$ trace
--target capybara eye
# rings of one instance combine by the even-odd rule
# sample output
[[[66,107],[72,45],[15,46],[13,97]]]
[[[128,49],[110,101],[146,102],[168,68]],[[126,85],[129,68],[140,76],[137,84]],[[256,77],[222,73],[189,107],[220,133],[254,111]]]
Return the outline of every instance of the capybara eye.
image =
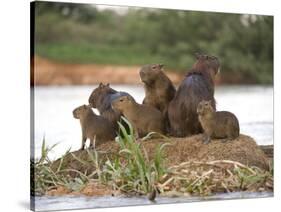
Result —
[[[154,66],[153,64],[152,69],[155,70],[156,68],[155,64]]]
[[[121,102],[123,102],[123,99],[118,100]]]

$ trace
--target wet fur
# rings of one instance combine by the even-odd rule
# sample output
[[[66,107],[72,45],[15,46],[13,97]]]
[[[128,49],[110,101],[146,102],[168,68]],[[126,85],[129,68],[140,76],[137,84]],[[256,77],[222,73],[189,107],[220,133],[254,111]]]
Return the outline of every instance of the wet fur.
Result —
[[[170,132],[173,136],[182,137],[188,136],[200,133],[202,133],[202,128],[199,122],[197,112],[197,107],[200,101],[205,100],[210,100],[212,105],[214,109],[216,109],[216,105],[214,97],[214,77],[217,73],[219,68],[219,63],[217,58],[212,58],[206,55],[199,55],[195,63],[192,68],[181,83],[176,93],[174,99],[170,103],[168,109],[168,115],[171,128],[171,132]]]
[[[118,130],[118,120],[119,122],[122,114],[121,112],[117,110],[113,110],[111,106],[112,101],[120,97],[121,96],[129,96],[131,95],[125,92],[120,92],[115,90],[111,88],[109,84],[105,85],[101,83],[100,84],[96,89],[94,89],[90,96],[88,101],[90,105],[94,108],[98,109],[100,115],[106,118],[113,124],[115,129]]]

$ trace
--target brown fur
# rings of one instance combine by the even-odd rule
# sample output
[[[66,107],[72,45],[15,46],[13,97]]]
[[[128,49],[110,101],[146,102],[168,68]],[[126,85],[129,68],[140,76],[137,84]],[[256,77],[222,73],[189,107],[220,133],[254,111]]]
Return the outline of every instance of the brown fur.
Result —
[[[97,146],[104,142],[109,141],[114,139],[116,135],[114,128],[110,121],[109,121],[105,118],[101,116],[96,115],[92,110],[90,106],[84,105],[82,105],[73,110],[73,114],[74,118],[79,119],[80,119],[80,121],[82,132],[82,142],[81,149],[84,149],[87,138],[91,139],[90,140],[90,147],[94,147],[94,139],[95,141],[95,146]]]
[[[211,138],[218,139],[226,139],[223,141],[232,140],[238,137],[240,132],[239,123],[237,117],[232,113],[225,111],[215,112],[211,104],[211,101],[206,101],[202,100],[198,105],[197,112],[199,116],[199,120],[202,127],[204,131],[204,143],[209,143]]]
[[[144,84],[145,92],[145,97],[143,101],[143,104],[147,105],[152,106],[161,111],[165,119],[166,125],[168,125],[168,117],[167,112],[169,103],[174,97],[176,90],[171,81],[165,74],[163,71],[163,65],[161,64],[153,64],[149,65],[144,65],[141,69],[139,73],[141,79]]]
[[[159,64],[155,64],[151,65],[146,65],[142,67],[140,71],[140,75],[141,79],[144,84],[145,92],[145,97],[142,104],[146,104],[154,107],[161,111],[164,115],[167,111],[167,108],[169,103],[173,98],[175,94],[176,90],[171,81],[165,74],[162,70],[163,65]]]
[[[138,137],[142,137],[149,133],[150,132],[155,132],[162,133],[162,135],[165,131],[164,120],[162,115],[160,111],[151,106],[138,104],[132,97],[128,96],[122,96],[112,102],[112,107],[122,112],[124,115],[132,125],[135,130],[137,138]]]
[[[168,109],[168,115],[171,128],[171,134],[178,137],[183,137],[192,135],[197,134],[202,132],[202,128],[199,122],[197,112],[196,112],[198,103],[202,100],[211,100],[213,108],[215,109],[214,88],[214,80],[215,76],[218,72],[220,67],[218,59],[216,57],[205,55],[197,55],[197,60],[194,64],[192,68],[181,83],[176,93],[174,99],[170,103]]]
[[[101,115],[109,120],[114,126],[115,130],[118,130],[118,121],[120,121],[120,118],[122,114],[121,112],[117,110],[113,110],[111,106],[111,102],[115,99],[121,96],[125,96],[130,94],[124,92],[120,92],[115,90],[111,88],[109,84],[106,84],[100,83],[98,87],[94,89],[90,96],[88,101],[91,107],[96,108],[97,108]]]

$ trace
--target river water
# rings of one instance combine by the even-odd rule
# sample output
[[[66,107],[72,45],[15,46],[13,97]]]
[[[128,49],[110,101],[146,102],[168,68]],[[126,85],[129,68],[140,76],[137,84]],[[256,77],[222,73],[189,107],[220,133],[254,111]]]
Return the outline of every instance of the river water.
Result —
[[[46,142],[50,147],[52,144],[59,143],[50,154],[51,158],[56,158],[62,155],[70,146],[72,150],[77,150],[81,144],[81,132],[79,120],[73,118],[72,111],[77,106],[88,103],[88,97],[95,86],[51,86],[46,87],[35,87],[35,156],[40,157],[40,149],[44,135]],[[258,144],[273,144],[273,88],[262,86],[217,86],[215,94],[218,110],[225,110],[233,112],[239,118],[241,133],[249,135],[255,139]],[[144,92],[142,86],[126,85],[112,85],[114,89],[128,92],[140,103],[144,97]]]
[[[55,197],[45,197],[47,196],[40,197],[36,197],[35,207],[37,211],[42,211],[76,209],[98,208],[111,207],[133,206],[142,205],[168,204],[177,203],[186,203],[202,201],[223,200],[235,199],[260,198],[273,197],[273,192],[258,192],[260,193],[252,192],[234,192],[227,194],[217,194],[212,196],[202,197],[157,197],[155,201],[149,201],[146,196],[138,197],[127,197],[123,196],[119,197],[106,196],[100,197],[71,196]]]
[[[70,147],[72,151],[79,149],[81,142],[81,132],[79,120],[73,118],[72,113],[73,109],[78,106],[83,104],[87,104],[89,95],[96,86],[57,86],[39,87],[35,87],[34,94],[35,98],[34,102],[35,110],[34,108],[35,121],[34,125],[35,135],[35,158],[40,157],[40,152],[42,141],[45,136],[46,145],[50,146],[56,143],[59,143],[50,154],[51,159],[57,158],[67,151]],[[239,118],[241,132],[254,138],[258,144],[273,144],[273,88],[265,86],[217,86],[215,96],[217,103],[217,110],[225,110],[233,112]],[[86,197],[80,196],[48,197],[36,197],[36,210],[43,210],[68,209],[83,208],[112,207],[117,206],[151,204],[155,204],[142,197],[135,197],[131,198],[123,197]],[[172,198],[163,197],[159,198],[156,203],[172,203],[219,199],[265,197],[272,196],[272,193],[247,193],[240,192],[228,194],[220,194],[203,199],[198,197]],[[144,96],[144,92],[142,86],[128,85],[113,85],[113,89],[129,92],[140,104]]]

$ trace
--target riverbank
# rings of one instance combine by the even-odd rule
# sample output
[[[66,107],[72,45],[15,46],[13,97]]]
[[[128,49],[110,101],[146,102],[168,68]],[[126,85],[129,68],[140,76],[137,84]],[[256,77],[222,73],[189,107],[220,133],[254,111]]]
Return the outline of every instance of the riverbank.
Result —
[[[35,85],[89,85],[98,84],[101,82],[113,84],[141,84],[139,73],[141,66],[132,66],[112,65],[90,64],[80,64],[64,63],[58,62],[38,56],[35,56],[32,61],[33,67],[31,70],[31,82],[34,82]],[[165,72],[168,76],[175,84],[179,84],[182,79],[184,75],[176,72],[172,70],[166,70]]]

